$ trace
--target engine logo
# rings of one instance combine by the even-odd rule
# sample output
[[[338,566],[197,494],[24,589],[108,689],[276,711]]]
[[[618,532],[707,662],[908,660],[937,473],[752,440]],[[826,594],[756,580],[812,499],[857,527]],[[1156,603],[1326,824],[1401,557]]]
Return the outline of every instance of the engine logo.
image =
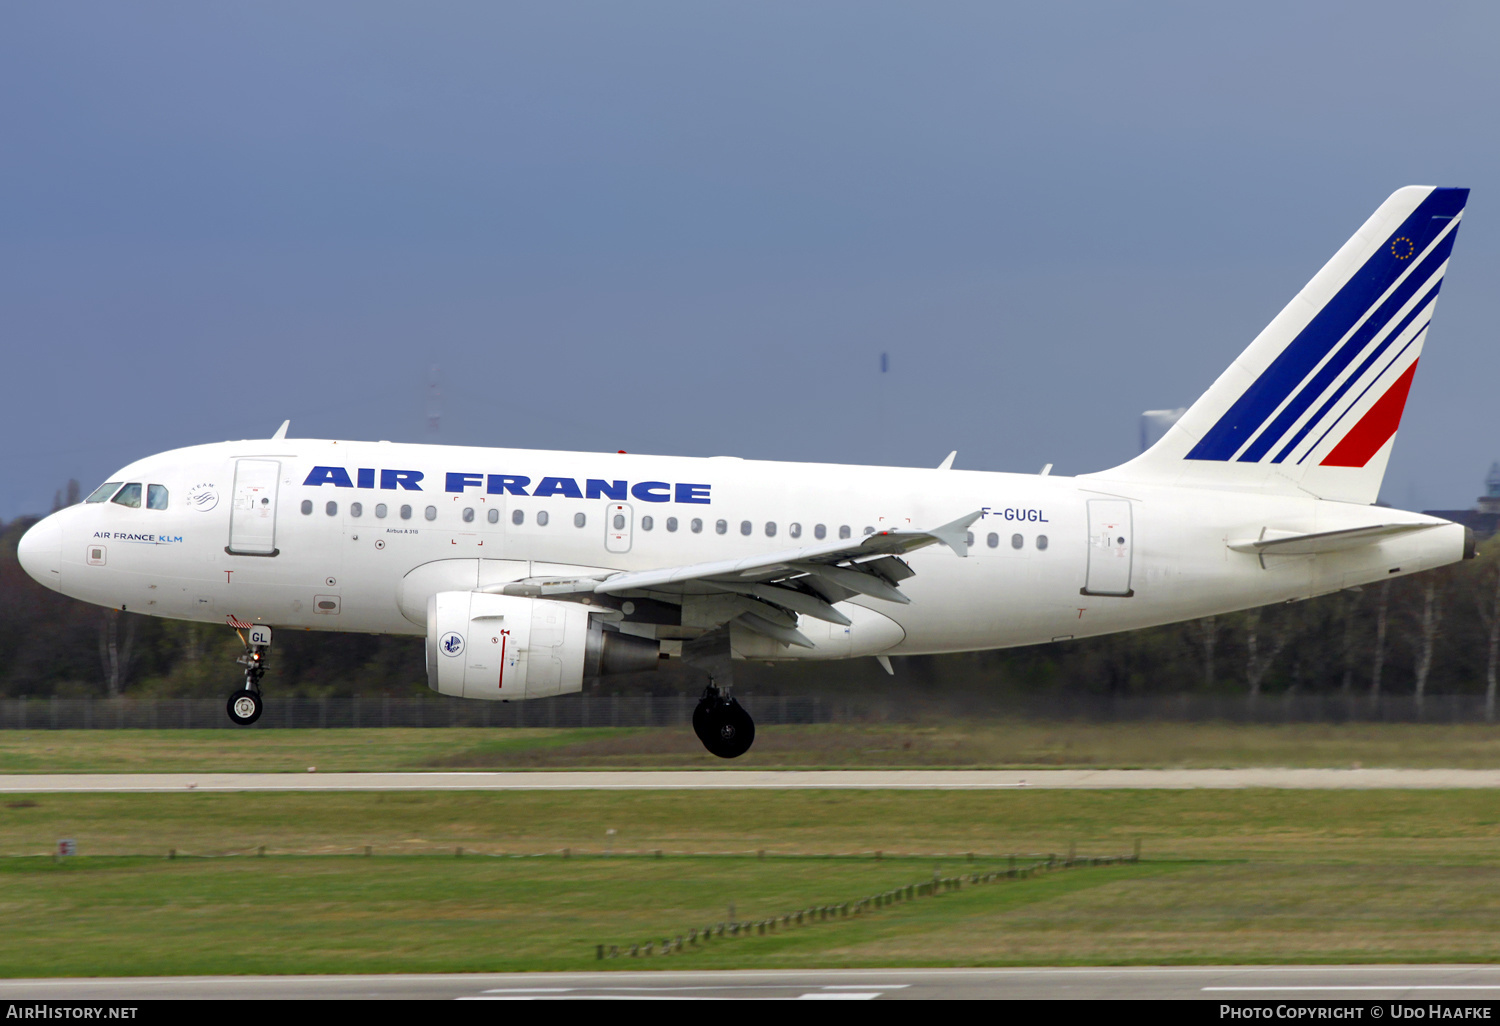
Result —
[[[458,656],[463,652],[465,645],[464,637],[456,632],[450,631],[442,636],[439,642],[440,648],[445,655],[452,656]]]

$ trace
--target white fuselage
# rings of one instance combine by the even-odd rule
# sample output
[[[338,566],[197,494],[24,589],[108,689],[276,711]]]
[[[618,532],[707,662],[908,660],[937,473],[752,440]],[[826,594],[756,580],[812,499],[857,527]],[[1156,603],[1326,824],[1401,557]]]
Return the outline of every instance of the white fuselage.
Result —
[[[861,596],[839,604],[874,610],[900,628],[880,635],[882,652],[895,655],[988,649],[1109,633],[1307,597],[1458,561],[1465,547],[1462,527],[1419,514],[1305,497],[1136,483],[1104,475],[1073,478],[981,472],[293,439],[199,445],[152,456],[122,469],[115,479],[164,486],[169,497],[163,510],[92,501],[54,513],[28,536],[26,569],[63,593],[93,603],[156,616],[223,623],[228,616],[278,627],[418,635],[429,592],[584,570],[633,571],[700,563],[813,545],[820,524],[829,539],[891,528],[927,529],[981,509],[966,559],[937,544],[910,554],[909,606]],[[1432,525],[1361,546],[1314,555],[1264,556],[1232,550],[1229,544],[1278,532],[1317,533],[1378,523]],[[1091,575],[1110,575],[1112,594],[1088,594]],[[779,646],[767,658],[829,655]],[[268,472],[254,489],[245,459]]]

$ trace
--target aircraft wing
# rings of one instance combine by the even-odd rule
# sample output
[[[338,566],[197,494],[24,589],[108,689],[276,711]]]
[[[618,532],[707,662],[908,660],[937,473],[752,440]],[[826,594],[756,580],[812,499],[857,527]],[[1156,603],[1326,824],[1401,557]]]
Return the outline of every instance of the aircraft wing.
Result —
[[[887,530],[865,536],[741,558],[657,569],[565,578],[531,578],[492,589],[510,595],[558,598],[589,595],[650,598],[679,603],[688,595],[730,595],[739,597],[737,622],[784,643],[812,647],[794,628],[798,613],[841,625],[851,623],[833,604],[858,594],[904,604],[910,601],[897,585],[914,573],[899,556],[935,544],[944,544],[961,557],[967,555],[967,529],[981,514],[977,511],[931,530]]]

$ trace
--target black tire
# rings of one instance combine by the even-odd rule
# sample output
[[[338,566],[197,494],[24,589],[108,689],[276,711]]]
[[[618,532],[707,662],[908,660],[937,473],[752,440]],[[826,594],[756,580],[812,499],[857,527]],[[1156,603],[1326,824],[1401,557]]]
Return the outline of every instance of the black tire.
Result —
[[[226,710],[231,721],[240,726],[248,726],[257,721],[262,714],[264,707],[262,696],[257,690],[239,689],[231,694],[226,705]]]
[[[719,703],[707,716],[707,737],[699,735],[708,751],[718,757],[728,759],[736,758],[748,751],[754,742],[755,730],[753,719],[732,697],[727,703]]]
[[[699,701],[692,715],[692,726],[695,734],[703,745],[708,746],[711,735],[711,721],[714,708],[719,704],[718,699],[705,696]]]

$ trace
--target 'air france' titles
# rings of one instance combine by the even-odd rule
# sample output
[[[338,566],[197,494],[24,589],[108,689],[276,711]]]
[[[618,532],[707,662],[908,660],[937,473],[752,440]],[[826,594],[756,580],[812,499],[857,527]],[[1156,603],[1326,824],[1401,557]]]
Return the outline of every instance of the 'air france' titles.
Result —
[[[643,481],[632,484],[625,480],[585,478],[582,487],[573,477],[543,476],[533,485],[530,476],[449,472],[445,476],[445,492],[459,494],[475,488],[489,494],[623,501],[630,497],[643,502],[673,502],[688,504],[710,504],[710,484]],[[356,468],[353,478],[345,467],[314,466],[304,481],[305,486],[331,485],[342,488],[376,489],[389,490],[423,491],[424,472],[414,470]]]

